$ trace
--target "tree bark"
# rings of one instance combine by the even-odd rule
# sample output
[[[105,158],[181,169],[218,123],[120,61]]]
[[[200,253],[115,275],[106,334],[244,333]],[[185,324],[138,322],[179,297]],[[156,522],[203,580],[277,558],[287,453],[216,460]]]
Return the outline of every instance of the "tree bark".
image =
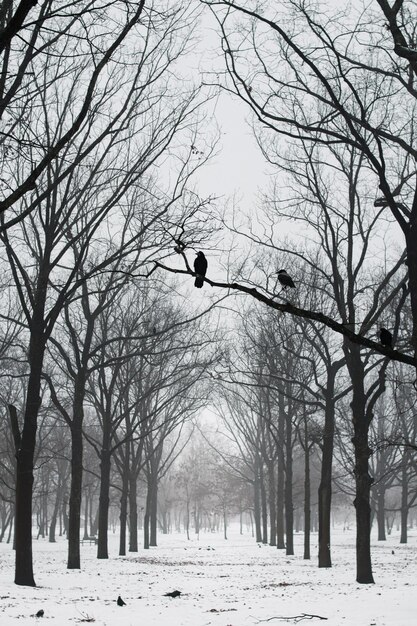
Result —
[[[417,194],[416,192],[411,213],[409,227],[405,234],[407,255],[408,277],[408,284],[409,286],[413,328],[411,342],[414,352],[415,366],[417,371]]]
[[[81,515],[82,493],[82,485],[83,469],[82,471],[83,457],[82,420],[79,414],[74,412],[71,428],[71,478],[67,535],[68,535],[68,548],[67,569],[80,569],[80,537]]]
[[[262,458],[259,461],[259,475],[261,503],[262,534],[262,543],[267,544],[268,542],[268,524],[267,501],[266,490],[264,468]]]
[[[255,465],[254,494],[254,510],[255,532],[256,542],[261,543],[262,541],[261,522],[260,499],[260,483],[259,475],[258,464],[255,460]]]
[[[54,507],[51,518],[49,529],[49,543],[56,543],[56,526],[57,520],[62,498],[62,487],[60,479],[58,479],[56,496],[55,499]]]
[[[409,510],[408,499],[408,453],[406,450],[403,455],[403,461],[401,471],[401,521],[400,544],[406,544],[408,539],[407,527],[408,521],[408,514]]]
[[[386,541],[385,520],[385,486],[378,485],[377,498],[377,515],[378,537],[378,541]]]
[[[311,514],[310,467],[310,451],[308,439],[307,421],[305,418],[305,428],[304,449],[305,465],[304,488],[304,554],[303,558],[307,560],[311,558],[310,549]]]
[[[319,568],[326,568],[332,566],[331,559],[331,511],[332,489],[332,466],[334,442],[334,412],[335,408],[334,395],[335,373],[333,368],[329,367],[327,371],[327,381],[325,397],[325,419],[322,448],[321,478],[318,493],[318,523],[319,543],[318,564]]]
[[[275,479],[274,464],[272,460],[268,464],[268,483],[269,505],[270,527],[270,546],[276,546],[277,529],[276,528],[276,490]]]
[[[46,293],[46,282],[42,289],[42,279],[40,279],[37,291],[39,302],[35,305],[31,325],[31,333],[29,351],[29,362],[30,370],[26,398],[23,429],[21,435],[20,447],[17,452],[16,477],[15,542],[16,548],[15,559],[15,583],[19,585],[36,586],[33,573],[32,544],[32,509],[34,456],[37,428],[37,420],[40,404],[41,379],[45,349],[45,339],[43,331],[44,312]]]
[[[150,546],[157,547],[157,503],[158,485],[158,481],[156,472],[150,476],[151,488],[150,515],[150,541],[149,539]]]
[[[150,481],[148,479],[147,490],[147,495],[145,508],[144,521],[144,549],[149,549],[150,545],[150,519],[151,499],[152,497]],[[188,527],[187,529],[187,537],[189,540]]]
[[[294,543],[293,539],[294,531],[293,489],[293,470],[292,447],[292,421],[289,409],[286,416],[285,449],[285,522],[286,544],[286,555],[294,555]]]
[[[125,450],[125,456],[123,461],[122,478],[122,489],[120,501],[120,530],[119,553],[120,556],[126,556],[126,542],[127,520],[128,497],[129,481],[129,442],[126,443]]]
[[[373,481],[369,473],[369,459],[372,452],[368,444],[369,423],[366,413],[366,397],[364,387],[365,374],[359,347],[352,344],[347,349],[347,360],[352,386],[352,417],[354,432],[352,442],[354,446],[355,462],[355,482],[356,490],[354,503],[356,511],[356,545],[357,575],[356,579],[358,583],[367,584],[374,583],[372,570],[370,538],[371,526],[371,515],[370,496],[371,486]]]
[[[277,549],[285,549],[285,544],[284,531],[285,527],[284,520],[285,485],[285,453],[284,448],[285,426],[285,418],[282,393],[280,394],[278,400],[279,405],[278,420],[278,435],[277,458],[277,513]]]
[[[138,522],[137,499],[137,480],[136,473],[132,468],[129,475],[129,490],[128,494],[129,502],[129,552],[138,552]]]
[[[109,447],[103,447],[101,451],[100,472],[100,485],[99,508],[98,531],[98,540],[97,559],[108,559],[108,520],[110,497],[109,499],[110,485],[111,455]]]
[[[84,530],[83,539],[87,540],[88,538],[89,540],[89,529],[88,531],[89,523],[89,505],[90,499],[89,494],[87,491],[85,495],[84,517]]]

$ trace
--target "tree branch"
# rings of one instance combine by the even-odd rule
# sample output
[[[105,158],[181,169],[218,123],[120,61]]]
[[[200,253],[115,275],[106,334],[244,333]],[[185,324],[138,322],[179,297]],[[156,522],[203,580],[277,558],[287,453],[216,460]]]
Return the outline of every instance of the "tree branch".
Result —
[[[227,283],[211,280],[204,277],[204,282],[214,287],[232,290],[249,295],[255,299],[269,307],[281,312],[322,324],[328,327],[347,338],[353,343],[361,345],[361,346],[375,351],[384,356],[387,356],[393,360],[407,364],[416,367],[416,360],[411,356],[382,345],[376,342],[354,332],[348,326],[336,321],[325,314],[298,307],[288,302],[284,303],[277,302],[275,299],[277,296],[270,297],[263,294],[255,288],[248,287],[235,282]],[[159,262],[155,262],[155,266],[169,272],[177,274],[196,276],[195,272],[173,268],[167,266]]]

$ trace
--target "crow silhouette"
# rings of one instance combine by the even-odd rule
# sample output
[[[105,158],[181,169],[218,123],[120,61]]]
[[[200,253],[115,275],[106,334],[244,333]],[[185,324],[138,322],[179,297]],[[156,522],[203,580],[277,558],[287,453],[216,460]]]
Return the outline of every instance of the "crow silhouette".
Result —
[[[295,288],[295,285],[292,279],[284,269],[282,269],[278,271],[278,280],[284,289],[291,288]]]
[[[164,596],[175,598],[180,596],[181,595],[181,591],[175,590],[174,591],[164,594]]]
[[[194,272],[198,275],[195,279],[194,286],[198,288],[202,288],[204,283],[204,279],[207,269],[208,264],[205,256],[203,252],[199,251],[196,258],[194,262]]]
[[[120,606],[125,606],[126,604],[123,600],[120,595],[119,595],[117,599],[117,605]]]
[[[45,610],[41,609],[36,613],[36,617],[39,618],[44,616],[44,611]]]
[[[381,344],[384,346],[388,347],[393,348],[393,338],[391,332],[386,329],[387,328],[381,327],[379,332],[379,336]]]

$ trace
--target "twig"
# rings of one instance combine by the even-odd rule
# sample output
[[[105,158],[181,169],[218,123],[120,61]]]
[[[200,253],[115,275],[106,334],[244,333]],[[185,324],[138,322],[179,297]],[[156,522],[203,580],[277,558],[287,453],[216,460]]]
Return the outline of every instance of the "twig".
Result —
[[[257,623],[268,622],[275,620],[279,620],[288,621],[293,620],[297,623],[303,620],[312,619],[316,618],[322,620],[326,620],[329,618],[318,615],[312,614],[303,613],[300,615],[286,617],[284,616],[275,616],[265,619],[261,619],[257,620]]]
[[[82,619],[77,620],[80,622],[86,623],[90,623],[95,622],[95,618],[90,616],[86,613],[84,613],[77,608],[77,610],[80,614],[82,617]]]

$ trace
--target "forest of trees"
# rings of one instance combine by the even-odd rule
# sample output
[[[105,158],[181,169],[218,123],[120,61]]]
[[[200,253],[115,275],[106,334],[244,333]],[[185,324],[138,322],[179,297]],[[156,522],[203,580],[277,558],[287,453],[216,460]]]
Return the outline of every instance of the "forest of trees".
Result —
[[[331,529],[356,507],[356,581],[372,584],[371,525],[381,542],[397,523],[405,544],[409,526],[416,523],[417,471],[417,127],[417,5],[410,0],[354,0],[348,8],[295,0],[268,2],[206,0],[189,3],[116,0],[5,0],[0,10],[0,268],[0,431],[0,539],[16,551],[15,584],[35,586],[31,542],[65,536],[68,543],[67,568],[82,568],[82,541],[95,541],[99,560],[109,558],[108,533],[118,527],[120,555],[157,545],[157,532],[222,532],[226,540],[231,518],[250,528],[254,539],[294,554],[294,532],[304,531],[304,559],[313,558],[309,535],[318,532],[318,567],[332,567]],[[248,215],[235,203],[217,197],[215,179],[208,198],[199,192],[199,174],[219,151],[215,111],[219,96],[245,106],[252,131],[271,176]],[[200,249],[209,261],[203,289],[194,290],[193,260]],[[296,288],[281,286],[278,271],[285,267]],[[393,343],[380,341],[380,328],[388,329]],[[205,37],[218,55],[204,54]],[[200,63],[195,61],[196,41],[202,50]],[[215,45],[207,36],[217,30]]]

